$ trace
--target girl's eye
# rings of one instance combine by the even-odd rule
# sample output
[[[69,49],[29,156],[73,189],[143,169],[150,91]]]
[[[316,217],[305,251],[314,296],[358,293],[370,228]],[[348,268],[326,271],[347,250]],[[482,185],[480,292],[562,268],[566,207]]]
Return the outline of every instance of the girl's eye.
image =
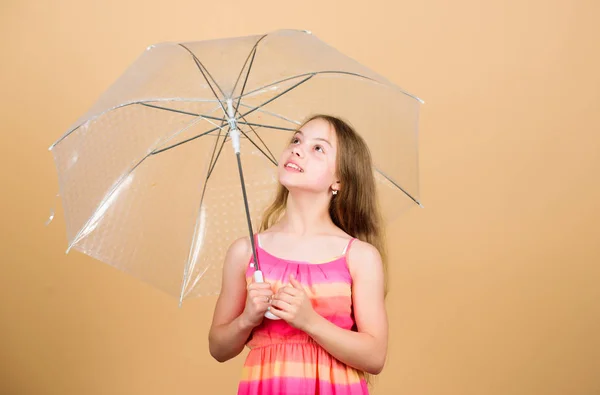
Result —
[[[324,152],[323,149],[323,147],[319,145],[317,145],[316,147],[315,145],[315,150],[317,150],[319,152]]]
[[[295,137],[293,137],[291,143],[293,144],[297,144],[299,141],[299,139]]]

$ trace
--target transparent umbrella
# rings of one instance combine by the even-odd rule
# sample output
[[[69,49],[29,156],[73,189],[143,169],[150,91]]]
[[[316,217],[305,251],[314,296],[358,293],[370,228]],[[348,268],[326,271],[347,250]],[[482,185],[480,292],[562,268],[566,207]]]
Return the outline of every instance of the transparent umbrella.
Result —
[[[68,251],[74,249],[124,271],[178,298],[180,303],[186,298],[219,293],[222,264],[228,245],[235,239],[254,232],[253,225],[259,223],[261,213],[273,197],[277,181],[277,158],[303,120],[315,113],[335,115],[348,121],[366,140],[373,157],[380,201],[385,218],[391,220],[409,205],[419,204],[417,142],[419,99],[305,31],[281,30],[269,34],[204,41],[151,45],[71,128],[50,147],[56,165],[68,240]]]

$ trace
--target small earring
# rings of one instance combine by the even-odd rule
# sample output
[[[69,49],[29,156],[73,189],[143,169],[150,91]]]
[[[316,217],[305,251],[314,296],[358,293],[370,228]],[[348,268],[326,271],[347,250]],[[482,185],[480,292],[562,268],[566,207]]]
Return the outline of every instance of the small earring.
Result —
[[[337,190],[333,190],[332,193],[333,195],[337,195],[338,191]]]

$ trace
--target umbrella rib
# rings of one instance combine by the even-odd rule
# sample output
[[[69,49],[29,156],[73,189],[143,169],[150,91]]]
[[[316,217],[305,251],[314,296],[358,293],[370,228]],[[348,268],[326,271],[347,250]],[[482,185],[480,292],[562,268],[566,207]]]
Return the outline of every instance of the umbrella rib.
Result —
[[[421,203],[410,194],[403,188],[393,180],[384,173],[378,169],[374,169],[380,174],[387,180],[392,184],[399,189],[407,196],[418,205],[421,207],[423,207]]]
[[[252,66],[253,65],[256,53],[256,46],[254,50],[252,53],[252,58],[249,65],[240,94],[240,95],[237,101],[237,105],[235,107],[235,112],[238,113],[238,109],[248,80]],[[243,68],[240,72],[240,74],[243,70]],[[237,82],[236,80],[236,84],[237,86]],[[231,93],[235,92],[235,90]]]
[[[277,161],[274,155],[271,151],[268,146],[257,132],[252,125],[250,125],[242,115],[242,119],[244,119],[246,125],[248,125],[252,131],[260,141],[262,144],[266,149],[270,155],[270,157],[259,147],[258,146],[245,132],[240,129],[239,129],[249,141],[251,141],[253,145],[261,151],[271,162],[277,166]],[[297,130],[292,130],[295,131]]]
[[[272,116],[293,124],[296,125],[300,125],[300,122],[290,119],[289,119],[282,115],[274,113],[274,112],[267,111],[263,109],[259,109],[258,111],[265,114]],[[281,128],[282,130],[293,131],[297,131],[297,128]],[[252,106],[245,104],[242,103],[241,106],[249,108],[253,108]]]
[[[216,127],[200,134],[187,139],[182,141],[178,143],[150,153],[150,155],[155,155],[166,151],[176,147],[183,144],[194,140],[203,136],[211,133],[217,130],[223,129],[223,126],[219,126],[221,127]]]
[[[188,115],[196,117],[202,115],[200,114],[194,113],[186,111],[168,108],[168,107],[157,106],[155,105],[142,102],[141,104],[147,107],[157,109],[168,111],[181,114]],[[218,117],[203,115],[202,116],[205,118],[216,120],[220,120],[223,118]]]
[[[250,95],[266,88],[294,79],[296,79],[307,76],[315,76],[313,75],[320,73],[318,72],[310,72],[308,73],[300,74],[288,77],[268,84],[257,88],[240,96],[240,98],[246,96]],[[238,100],[237,96],[234,100]]]
[[[117,105],[94,116],[84,121],[80,124],[69,130],[49,147],[49,150],[52,150],[55,146],[61,142],[67,137],[74,132],[84,124],[92,120],[96,119],[105,114],[112,111],[135,104],[143,104],[146,100],[147,102],[178,101],[184,101],[182,100],[178,100],[175,98],[153,98],[142,101],[138,101],[128,102]],[[214,102],[214,100],[191,100],[194,102]]]
[[[212,173],[213,170],[220,155],[224,145],[227,139],[227,134],[224,135],[223,142],[220,148],[216,158],[215,157],[216,148],[220,137],[221,137],[221,133],[224,128],[223,125],[227,124],[226,123],[226,115],[223,116],[223,117],[219,119],[221,122],[221,128],[219,129],[219,133],[216,139],[215,140],[215,146],[212,152],[210,161],[209,162],[209,169],[207,173],[206,181],[208,181],[208,179]]]
[[[385,86],[390,87],[370,77],[364,76],[360,74],[350,72],[330,70],[326,70],[324,71],[317,71],[300,74],[288,77],[278,81],[257,88],[249,92],[244,95],[245,96],[255,93],[258,91],[272,86],[292,79],[299,78],[309,75],[330,74],[337,74],[348,75],[358,77],[369,80],[375,83]],[[392,88],[396,89],[405,95],[410,97],[422,103],[423,103],[423,100],[412,94],[396,86]]]
[[[225,94],[211,74],[208,70],[196,56],[192,51],[182,44],[177,44],[189,52],[192,56],[196,64],[209,86],[215,97],[219,102],[219,103],[225,115],[227,112],[218,96],[209,80],[206,75],[207,74],[224,97],[226,96]],[[207,73],[205,75],[204,69]]]
[[[240,119],[267,105],[285,94],[296,88],[302,84],[313,78],[315,74],[311,74],[306,78],[305,78],[299,82],[282,92],[256,107],[250,107],[253,108],[249,111],[245,113],[240,115]]]
[[[227,135],[225,135],[222,142],[218,152],[216,158],[214,158],[214,152],[216,151],[213,151],[213,156],[214,160],[213,162],[211,157],[211,166],[209,170],[209,172],[207,176],[207,181],[213,171],[222,152],[224,146],[227,140]],[[215,150],[216,148],[216,144],[217,144],[219,140],[217,137],[215,144]],[[220,132],[218,137],[220,137],[221,136]]]
[[[248,62],[248,58],[249,60],[251,55],[252,57],[252,61],[250,61],[253,62],[258,44],[268,35],[266,34],[265,34],[257,40],[247,57],[242,68],[241,69],[236,81],[232,90],[232,94],[235,90],[237,86],[242,75],[242,73],[245,67]],[[250,68],[249,69],[248,72],[246,76],[246,81],[243,83],[245,84],[247,80],[249,74]],[[250,67],[251,67],[253,63],[251,63]],[[243,88],[242,91],[243,93]]]
[[[280,127],[272,125],[268,125],[264,124],[254,123],[244,121],[242,122],[238,121],[235,123],[243,125],[260,127],[264,128],[280,130],[285,131],[297,131],[297,129],[295,128],[290,128]]]
[[[270,151],[268,147],[257,134],[257,136],[266,148],[269,153],[272,156],[267,155],[247,134],[242,130],[239,127],[238,129],[255,147],[270,161],[277,167],[278,163],[271,151]]]
[[[194,228],[194,232],[188,255],[188,259],[187,259],[182,280],[182,284],[180,294],[179,306],[181,306],[183,300],[183,296],[184,290],[187,284],[187,279],[190,268],[192,257],[197,236],[198,229],[198,225],[202,214],[202,207],[207,186],[208,177],[207,175],[203,188],[199,206],[198,213]]]

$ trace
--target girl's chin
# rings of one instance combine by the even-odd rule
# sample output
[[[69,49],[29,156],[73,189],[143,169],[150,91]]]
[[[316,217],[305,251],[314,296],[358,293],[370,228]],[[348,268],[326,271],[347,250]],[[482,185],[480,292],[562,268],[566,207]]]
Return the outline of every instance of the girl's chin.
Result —
[[[305,193],[318,194],[320,189],[316,186],[307,185],[291,183],[287,182],[289,183],[281,183],[281,185],[287,189],[290,193]]]
[[[278,180],[280,184],[286,188],[291,191],[293,190],[298,191],[310,192],[315,193],[324,188],[327,189],[327,188],[317,184],[307,184],[308,178],[300,178],[295,174],[284,173],[280,173]]]
[[[311,187],[308,185],[306,185],[306,179],[302,179],[300,178],[295,174],[287,174],[283,173],[285,174],[280,174],[278,179],[279,183],[286,187],[291,188],[296,188]]]

